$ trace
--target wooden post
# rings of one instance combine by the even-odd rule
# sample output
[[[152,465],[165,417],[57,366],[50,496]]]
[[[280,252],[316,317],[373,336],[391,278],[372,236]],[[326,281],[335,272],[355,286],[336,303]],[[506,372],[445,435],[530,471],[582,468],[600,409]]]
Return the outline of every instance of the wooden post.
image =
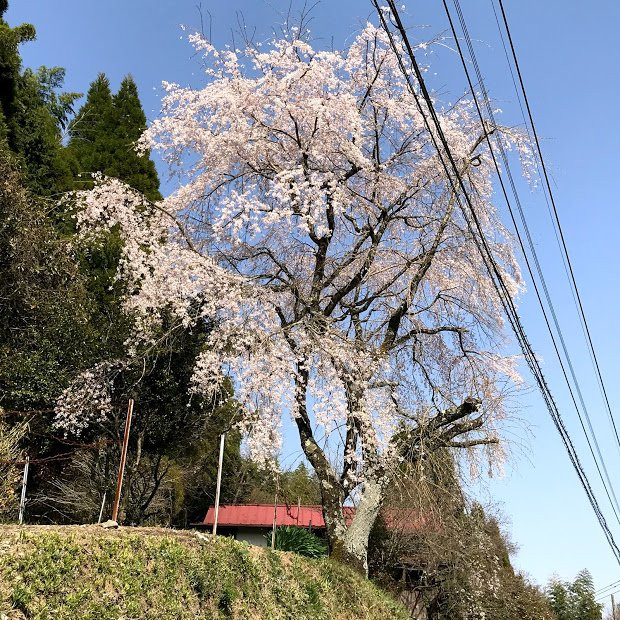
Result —
[[[132,416],[134,402],[131,398],[129,401],[125,429],[123,443],[121,453],[117,483],[116,493],[113,508],[112,521],[118,521],[118,512],[121,494],[126,458],[128,442]]]
[[[25,509],[26,493],[28,475],[29,465],[29,457],[27,457],[25,462],[24,469],[22,485],[20,502],[18,519],[19,525],[22,525],[24,516]]]
[[[222,433],[220,440],[220,447],[218,467],[217,476],[216,495],[215,502],[215,512],[213,529],[212,531],[213,535],[216,535],[217,531],[218,518],[219,514],[219,508],[221,485],[221,479],[223,462],[225,439],[225,433]]]
[[[617,620],[615,603],[613,594],[611,594],[611,600],[612,616],[613,620]]]
[[[106,497],[106,491],[104,491],[101,507],[98,520],[98,524],[100,524],[102,520],[103,513]]]

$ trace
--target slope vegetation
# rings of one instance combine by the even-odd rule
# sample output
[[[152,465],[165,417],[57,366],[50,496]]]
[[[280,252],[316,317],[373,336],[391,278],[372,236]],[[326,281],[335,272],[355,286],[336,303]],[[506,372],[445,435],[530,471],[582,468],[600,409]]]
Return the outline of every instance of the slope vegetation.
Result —
[[[407,613],[386,594],[347,568],[325,559],[311,560],[294,555],[257,548],[225,538],[148,528],[136,528],[108,531],[95,527],[19,527],[0,526],[0,617],[111,620],[146,618],[281,619],[369,620],[378,618],[407,619]]]

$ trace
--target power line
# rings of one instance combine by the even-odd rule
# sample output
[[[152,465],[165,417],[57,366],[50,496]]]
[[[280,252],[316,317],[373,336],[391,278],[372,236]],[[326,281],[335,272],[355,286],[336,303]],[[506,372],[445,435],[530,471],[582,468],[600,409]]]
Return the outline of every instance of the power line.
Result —
[[[557,230],[558,239],[565,258],[565,268],[572,286],[573,294],[588,345],[589,351],[605,403],[609,421],[613,430],[617,446],[620,451],[620,436],[615,422],[600,366],[593,343],[573,269],[564,234],[559,217],[555,199],[551,185],[534,120],[517,56],[511,32],[502,0],[498,0],[504,26],[508,39],[513,61],[517,72],[518,80],[525,105],[540,164],[542,175],[551,205],[552,219]],[[495,4],[493,8],[495,13]]]
[[[596,597],[601,596],[604,591],[609,589],[613,589],[614,587],[618,587],[620,584],[620,580],[611,583],[606,586],[603,587],[596,590],[595,593]],[[607,594],[604,595],[607,596]]]
[[[449,182],[491,279],[507,317],[516,336],[525,358],[536,380],[555,425],[560,435],[586,494],[616,558],[620,564],[620,551],[606,522],[579,459],[545,379],[539,364],[528,340],[510,294],[502,277],[500,270],[491,253],[479,220],[444,134],[405,30],[393,0],[388,0],[389,9],[395,21],[395,25],[406,49],[423,97],[439,138],[470,211],[472,219],[479,233],[477,237],[463,206],[453,178],[420,100],[418,93],[412,83],[399,50],[377,0],[372,0],[399,64],[406,82],[433,142]]]
[[[601,601],[605,599],[609,596],[612,596],[619,593],[620,589],[614,591],[603,594],[597,595],[599,594],[595,594],[595,600],[597,601]]]
[[[595,454],[580,412],[552,329],[538,287],[515,217],[495,154],[493,146],[470,74],[446,0],[442,0],[443,4],[473,99],[489,148],[490,153],[515,230],[545,321],[549,333],[590,451],[603,486],[617,520],[620,525],[620,506],[603,457],[573,365],[542,270],[508,160],[502,140],[498,137],[497,144],[518,210],[523,228],[526,234],[528,244],[552,319],[582,408],[596,449]],[[464,17],[459,0],[453,0],[476,75],[488,116],[494,132],[498,127]]]

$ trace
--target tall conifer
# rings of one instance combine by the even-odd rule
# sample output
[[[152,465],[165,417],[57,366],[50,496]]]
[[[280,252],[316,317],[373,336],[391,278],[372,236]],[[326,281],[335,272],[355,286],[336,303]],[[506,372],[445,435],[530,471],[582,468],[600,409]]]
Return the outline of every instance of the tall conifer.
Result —
[[[114,159],[117,172],[116,176],[124,180],[131,186],[140,191],[153,201],[161,198],[159,191],[159,180],[154,163],[147,154],[140,156],[136,153],[133,146],[146,128],[146,116],[140,101],[137,87],[132,77],[129,75],[122,81],[120,89],[113,99],[116,124],[114,135],[115,148]]]
[[[95,172],[108,173],[113,164],[111,141],[115,127],[113,102],[109,79],[101,72],[96,79],[92,82],[88,91],[86,101],[70,124],[69,129],[70,140],[68,148],[71,154],[77,161],[79,171],[84,177],[83,181],[87,182],[87,174]]]
[[[140,155],[134,150],[134,145],[146,127],[146,117],[142,107],[134,80],[129,75],[124,79],[117,94],[112,95],[108,78],[104,74],[100,74],[90,87],[86,102],[78,112],[71,124],[69,149],[78,161],[80,171],[84,174],[100,172],[120,179],[141,192],[153,201],[161,198],[159,191],[159,181],[155,167],[148,154]],[[83,177],[82,184],[87,180]]]

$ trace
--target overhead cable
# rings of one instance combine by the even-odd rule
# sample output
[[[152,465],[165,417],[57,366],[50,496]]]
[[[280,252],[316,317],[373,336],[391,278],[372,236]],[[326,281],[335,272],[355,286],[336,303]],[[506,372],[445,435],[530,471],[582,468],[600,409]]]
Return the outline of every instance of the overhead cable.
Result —
[[[550,203],[550,212],[562,254],[567,274],[586,340],[588,344],[589,353],[596,373],[598,382],[606,407],[607,414],[615,439],[616,445],[620,454],[620,435],[616,424],[603,378],[601,369],[592,339],[567,246],[550,180],[531,109],[508,21],[502,0],[498,0],[504,26],[508,39],[509,45],[526,111],[537,152],[537,160],[540,164],[539,173],[546,189],[545,197]],[[501,38],[507,55],[503,36],[493,1],[491,0]],[[509,58],[508,62],[516,89],[516,83]]]
[[[620,507],[582,392],[557,316],[530,231],[503,143],[500,136],[496,142],[527,239],[528,245],[536,270],[557,334],[566,362],[594,444],[594,450],[589,437],[557,344],[525,247],[504,182],[502,173],[496,157],[490,133],[487,128],[487,122],[484,118],[449,8],[446,0],[442,0],[444,8],[482,127],[503,194],[535,291],[549,333],[563,374],[580,423],[604,489],[616,518],[620,526]],[[463,14],[459,0],[453,0],[463,34],[476,75],[491,127],[492,132],[498,131],[498,127],[489,97]]]
[[[417,108],[423,119],[460,208],[487,270],[528,365],[534,376],[555,425],[562,439],[568,454],[608,542],[618,562],[620,563],[620,551],[607,524],[575,449],[543,374],[538,361],[525,333],[511,296],[502,277],[501,271],[492,254],[468,192],[446,139],[408,37],[393,0],[388,0],[388,5],[396,27],[407,53],[436,132],[436,137],[416,89],[413,84],[391,30],[377,0],[372,0],[399,64],[408,87],[416,102]],[[464,208],[460,198],[461,192],[466,201],[471,219]],[[461,191],[458,191],[453,174]],[[472,220],[475,225],[478,235],[472,226]],[[443,150],[436,139],[440,140]],[[451,174],[448,162],[453,170]]]

